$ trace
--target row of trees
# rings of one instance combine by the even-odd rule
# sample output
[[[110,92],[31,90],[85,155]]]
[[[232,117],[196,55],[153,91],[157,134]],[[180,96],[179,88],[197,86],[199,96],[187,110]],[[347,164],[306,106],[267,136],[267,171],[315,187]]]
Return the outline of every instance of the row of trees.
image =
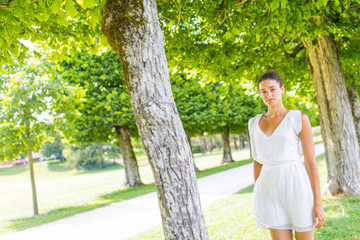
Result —
[[[358,67],[358,54],[352,54],[357,51],[359,15],[360,4],[355,0],[335,1],[314,0],[310,1],[256,1],[210,1],[205,5],[199,1],[186,2],[158,1],[158,7],[155,1],[117,0],[98,1],[94,0],[75,2],[71,0],[61,1],[44,1],[38,0],[24,7],[22,2],[12,1],[1,4],[1,17],[7,21],[0,43],[5,43],[12,48],[0,51],[2,63],[15,58],[21,60],[28,49],[17,39],[31,37],[31,41],[44,40],[43,45],[53,48],[51,58],[63,60],[80,48],[95,52],[104,45],[104,35],[109,44],[119,56],[137,128],[152,167],[159,198],[165,236],[169,239],[208,238],[200,205],[191,152],[183,126],[172,93],[165,49],[168,55],[170,68],[186,74],[198,72],[202,79],[216,79],[227,92],[250,79],[254,79],[265,69],[273,68],[280,69],[288,89],[302,96],[315,95],[319,108],[321,128],[325,144],[328,169],[328,189],[330,193],[344,192],[351,194],[360,194],[360,175],[356,173],[360,170],[358,142],[354,121],[344,76],[353,82],[354,86],[359,86]],[[224,119],[221,128],[225,131],[233,129]],[[165,35],[166,46],[160,25]],[[222,98],[225,107],[227,98]],[[216,131],[217,126],[209,130]]]

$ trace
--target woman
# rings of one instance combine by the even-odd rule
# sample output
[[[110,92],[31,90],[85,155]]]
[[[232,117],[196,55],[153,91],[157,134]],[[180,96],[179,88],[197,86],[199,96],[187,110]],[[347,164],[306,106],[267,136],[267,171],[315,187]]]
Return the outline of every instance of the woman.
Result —
[[[276,71],[270,71],[263,74],[258,80],[258,88],[262,98],[268,109],[266,113],[257,115],[249,120],[249,129],[251,145],[251,153],[254,160],[254,177],[255,181],[254,192],[254,205],[256,225],[262,229],[269,229],[272,239],[278,240],[285,240],[292,239],[292,231],[293,229],[297,240],[307,240],[314,239],[314,227],[317,221],[317,228],[324,225],[325,215],[322,205],[318,170],[317,170],[314,146],[310,121],[306,115],[297,110],[289,110],[284,107],[282,101],[282,95],[285,90],[282,80]]]

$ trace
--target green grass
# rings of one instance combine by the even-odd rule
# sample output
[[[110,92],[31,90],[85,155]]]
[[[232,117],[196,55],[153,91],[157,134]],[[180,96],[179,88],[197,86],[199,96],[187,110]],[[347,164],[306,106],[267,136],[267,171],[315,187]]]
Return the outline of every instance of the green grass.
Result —
[[[241,239],[248,240],[271,239],[268,231],[257,229],[254,222],[253,213],[253,185],[244,189],[237,193],[230,196],[223,200],[218,201],[212,204],[204,210],[204,215],[210,239]],[[326,226],[317,230],[316,231],[315,239],[324,240],[336,240],[353,239],[357,236],[360,237],[360,197],[356,196],[346,196],[341,195],[333,197],[323,197],[324,209],[326,213]],[[158,226],[138,235],[134,236],[128,239],[164,239],[161,226]],[[326,168],[324,155],[317,157],[319,171],[321,178],[320,180],[322,185],[326,182]]]
[[[155,190],[154,182],[151,169],[149,164],[143,162],[139,167],[141,178],[145,185],[137,188],[124,188],[123,184],[124,174],[124,169],[119,165],[110,168],[87,171],[67,170],[64,166],[65,163],[56,160],[47,162],[36,162],[34,165],[37,191],[38,203],[40,215],[33,216],[31,191],[29,179],[29,173],[28,166],[20,166],[4,168],[0,168],[0,203],[0,234],[8,233],[14,231],[60,219],[69,216],[120,201],[135,197]],[[236,162],[220,166],[221,154],[212,154],[207,156],[195,157],[195,164],[202,171],[196,174],[198,178],[206,176],[251,162],[248,149],[233,151],[233,156]]]

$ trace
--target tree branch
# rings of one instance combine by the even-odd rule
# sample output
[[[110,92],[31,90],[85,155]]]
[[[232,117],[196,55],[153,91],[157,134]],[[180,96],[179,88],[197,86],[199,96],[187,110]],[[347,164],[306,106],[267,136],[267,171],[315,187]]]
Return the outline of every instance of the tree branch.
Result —
[[[292,53],[290,54],[286,54],[287,56],[291,58],[295,58],[299,52],[303,49],[304,49],[304,46],[302,44],[298,44],[294,49]]]
[[[8,2],[4,3],[0,3],[0,7],[3,8],[8,8],[10,4],[11,3],[15,0],[9,0]]]

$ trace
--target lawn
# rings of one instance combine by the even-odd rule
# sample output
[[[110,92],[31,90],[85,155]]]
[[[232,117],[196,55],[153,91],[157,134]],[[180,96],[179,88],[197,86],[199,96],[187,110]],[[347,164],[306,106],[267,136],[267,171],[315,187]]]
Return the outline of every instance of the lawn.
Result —
[[[241,239],[248,240],[271,239],[268,231],[258,230],[254,224],[252,199],[253,185],[236,193],[223,200],[218,201],[212,204],[204,210],[205,219],[210,239],[218,240],[233,239],[239,240]],[[320,240],[334,240],[357,239],[360,235],[360,197],[356,196],[346,196],[341,195],[333,197],[323,197],[324,209],[326,213],[326,226],[316,231],[315,239]],[[129,239],[163,239],[163,235],[161,225],[144,232]],[[321,178],[321,186],[326,182],[326,167],[324,155],[322,155],[317,158],[319,170]]]
[[[34,166],[39,210],[40,216],[33,217],[32,203],[32,199],[28,166],[24,165],[14,167],[0,168],[0,234],[11,232],[55,220],[81,212],[89,210],[115,202],[131,198],[155,190],[153,182],[153,178],[150,166],[147,162],[141,161],[139,168],[142,181],[147,185],[137,188],[124,188],[123,184],[124,176],[124,170],[120,165],[109,168],[89,171],[67,170],[64,167],[64,163],[59,161],[50,161],[48,162],[36,162]],[[251,162],[248,148],[246,149],[233,151],[233,157],[237,162],[220,166],[221,152],[195,157],[195,163],[201,171],[196,177],[201,177],[225,170]]]

